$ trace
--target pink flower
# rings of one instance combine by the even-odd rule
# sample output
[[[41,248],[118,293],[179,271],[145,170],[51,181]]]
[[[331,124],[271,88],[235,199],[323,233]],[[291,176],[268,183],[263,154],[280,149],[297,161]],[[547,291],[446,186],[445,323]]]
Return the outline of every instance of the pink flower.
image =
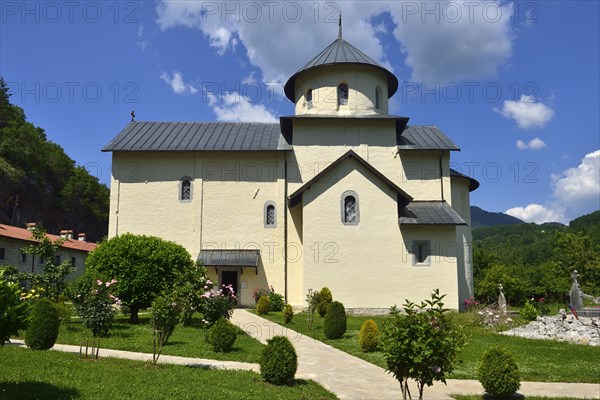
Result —
[[[99,279],[97,279],[96,282],[98,286],[100,286],[104,283]]]
[[[105,282],[105,286],[108,287],[111,285],[111,282],[107,282],[109,281]]]

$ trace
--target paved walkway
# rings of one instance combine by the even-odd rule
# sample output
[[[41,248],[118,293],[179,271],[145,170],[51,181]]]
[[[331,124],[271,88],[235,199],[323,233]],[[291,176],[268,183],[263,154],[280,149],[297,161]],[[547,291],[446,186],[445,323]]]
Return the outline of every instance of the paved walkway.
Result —
[[[236,309],[231,320],[251,336],[264,343],[275,335],[286,335],[293,344],[298,354],[298,364],[297,378],[314,380],[335,394],[341,399],[367,399],[372,400],[401,399],[401,394],[398,382],[381,368],[323,343],[257,316],[245,310]],[[522,382],[519,392],[526,396],[561,396],[577,398],[600,399],[600,384],[526,382]],[[161,355],[158,363],[173,364],[204,368],[260,371],[258,364],[230,361],[225,361],[165,355]],[[425,400],[451,400],[450,394],[482,394],[483,389],[477,380],[448,380],[447,386],[440,383],[425,389],[424,396]],[[152,354],[100,348],[98,356],[136,360],[148,362],[152,360]],[[79,346],[56,344],[52,350],[74,353],[79,353]],[[12,345],[25,346],[22,340],[12,340]],[[419,393],[414,385],[411,389],[413,397]]]
[[[398,382],[381,368],[323,343],[274,323],[242,309],[236,309],[231,320],[251,336],[264,343],[274,335],[286,335],[293,344],[298,354],[298,367],[297,378],[312,379],[334,393],[341,399],[401,399],[401,394]],[[528,396],[565,396],[579,398],[600,399],[600,384],[551,383],[537,382],[523,382],[519,393]],[[424,398],[428,400],[448,400],[450,394],[481,394],[485,391],[477,380],[448,380],[446,387],[442,382],[425,389]],[[415,386],[410,388],[413,397],[419,393]]]

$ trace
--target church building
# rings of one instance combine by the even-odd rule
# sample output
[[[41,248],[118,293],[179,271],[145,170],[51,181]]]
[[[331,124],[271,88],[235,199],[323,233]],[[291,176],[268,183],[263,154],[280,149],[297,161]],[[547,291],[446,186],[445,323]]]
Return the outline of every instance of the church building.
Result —
[[[241,306],[253,306],[252,291],[270,286],[296,308],[305,307],[307,290],[330,287],[334,298],[355,312],[378,312],[408,299],[419,302],[437,288],[446,295],[446,307],[457,309],[473,294],[469,193],[480,185],[477,181],[450,169],[450,154],[460,148],[435,126],[409,125],[409,118],[388,114],[388,100],[398,91],[398,79],[388,70],[342,38],[341,30],[338,38],[289,78],[284,88],[285,96],[296,105],[294,115],[280,117],[279,123],[186,122],[132,122],[102,149],[112,153],[113,169],[111,183],[109,237],[125,233],[154,235],[183,245],[195,259],[202,260],[214,282],[234,285]]]

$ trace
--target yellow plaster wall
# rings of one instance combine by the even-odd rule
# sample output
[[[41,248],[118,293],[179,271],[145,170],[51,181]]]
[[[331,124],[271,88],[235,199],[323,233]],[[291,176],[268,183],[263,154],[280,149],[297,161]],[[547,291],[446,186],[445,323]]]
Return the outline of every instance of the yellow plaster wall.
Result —
[[[372,67],[356,65],[334,65],[326,69],[320,68],[313,71],[308,71],[296,78],[296,114],[363,114],[367,113],[388,114],[388,97],[387,76],[381,71]],[[340,83],[346,83],[349,89],[348,98],[348,105],[338,107],[337,94],[337,88]],[[310,87],[313,91],[313,109],[307,108],[306,93]],[[381,90],[381,100],[379,110],[375,106],[375,91],[378,86]]]
[[[468,299],[474,296],[474,292],[472,246],[473,242],[471,229],[469,181],[463,178],[452,178],[452,205],[455,211],[467,222],[468,226],[458,226],[456,230],[456,243],[462,250],[457,260],[458,272],[458,289],[460,302],[460,306],[464,307],[464,300]]]
[[[432,289],[440,288],[443,293],[448,293],[447,304],[455,309],[458,305],[455,245],[455,227],[399,227],[397,219],[396,194],[358,163],[350,159],[341,164],[332,180],[322,179],[305,192],[303,198],[304,280],[304,291],[325,286],[331,288],[335,300],[339,300],[348,308],[385,308],[395,304],[401,305],[406,298],[416,301],[428,297]],[[357,226],[344,226],[341,221],[341,195],[348,190],[354,190],[359,197],[360,221]],[[412,240],[431,239],[433,250],[438,242],[440,249],[432,258],[431,267],[413,267],[412,262]]]
[[[257,287],[265,287],[272,285],[277,292],[284,293],[284,195],[283,154],[260,152],[155,153],[114,153],[111,192],[110,236],[126,232],[158,236],[183,245],[196,260],[201,249],[259,249],[261,253],[261,263],[258,276],[249,268],[245,268],[238,278],[239,282],[246,281],[248,286],[241,290],[242,305],[252,305],[251,292]],[[267,200],[276,203],[277,228],[264,228],[264,207]],[[179,183],[182,176],[192,177],[192,201],[184,202],[179,201]]]
[[[316,121],[294,121],[294,154],[289,161],[290,177],[299,179],[291,179],[290,188],[292,192],[309,180],[349,150],[353,150],[416,200],[441,200],[443,190],[443,198],[451,204],[451,192],[449,172],[450,155],[448,151],[398,151],[396,145],[395,121],[326,120]],[[440,157],[442,157],[442,177],[440,180]]]

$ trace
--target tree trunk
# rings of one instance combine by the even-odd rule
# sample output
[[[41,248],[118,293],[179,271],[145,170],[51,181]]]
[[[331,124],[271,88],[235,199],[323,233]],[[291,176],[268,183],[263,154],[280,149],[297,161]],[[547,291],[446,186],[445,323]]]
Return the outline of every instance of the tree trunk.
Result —
[[[136,324],[139,322],[138,313],[139,309],[136,307],[130,307],[130,321],[132,324]]]

